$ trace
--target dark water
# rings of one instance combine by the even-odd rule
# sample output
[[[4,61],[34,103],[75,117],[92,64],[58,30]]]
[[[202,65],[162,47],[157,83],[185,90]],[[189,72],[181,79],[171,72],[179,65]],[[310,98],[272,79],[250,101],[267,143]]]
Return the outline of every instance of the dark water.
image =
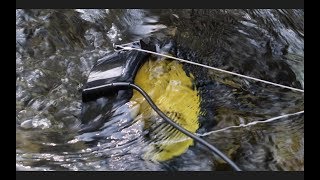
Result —
[[[81,124],[81,88],[86,82],[91,69],[97,61],[113,52],[113,45],[135,41],[166,29],[176,29],[176,39],[178,47],[178,56],[196,62],[298,88],[304,88],[304,10],[133,10],[16,10],[16,170],[95,170],[99,171],[118,170],[175,170],[179,171],[194,170],[216,171],[231,169],[223,161],[209,153],[205,148],[197,144],[180,156],[163,163],[154,163],[141,158],[142,149],[145,144],[142,125],[138,123],[132,123],[128,126],[122,126],[126,123],[114,117],[110,117],[107,121],[101,135],[97,136],[94,132],[79,134],[78,130]],[[185,70],[194,74],[202,100],[201,107],[206,113],[199,118],[201,126],[197,133],[224,152],[244,170],[251,171],[277,171],[304,170],[304,115],[298,115],[245,127],[237,127],[222,131],[212,131],[232,126],[265,120],[280,115],[302,111],[304,107],[304,94],[252,81],[191,65],[184,65]],[[122,106],[116,110],[128,116],[127,108]]]

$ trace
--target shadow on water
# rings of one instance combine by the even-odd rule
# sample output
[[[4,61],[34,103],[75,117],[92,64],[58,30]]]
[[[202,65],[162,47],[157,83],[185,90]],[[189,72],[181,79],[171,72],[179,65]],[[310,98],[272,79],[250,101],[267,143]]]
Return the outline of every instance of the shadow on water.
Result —
[[[135,106],[120,99],[131,94],[120,93],[117,98],[103,98],[88,104],[83,104],[81,100],[81,91],[89,78],[98,78],[103,72],[105,76],[115,76],[120,69],[108,70],[119,67],[120,61],[109,64],[102,62],[114,54],[113,45],[136,41],[164,31],[174,29],[176,35],[171,38],[176,41],[177,57],[293,87],[304,88],[304,10],[188,10],[161,9],[145,10],[82,9],[70,10],[21,10],[16,10],[16,170],[89,170],[104,171],[113,170],[198,171],[230,170],[230,167],[199,144],[192,146],[183,154],[166,162],[158,163],[142,159],[143,150],[150,142],[144,137],[147,133],[143,123],[132,118],[132,110]],[[200,126],[197,133],[202,134],[228,127],[267,119],[287,113],[293,113],[304,109],[304,94],[248,80],[195,66],[184,64],[183,67],[187,74],[193,74],[201,100],[201,114],[199,118]],[[202,137],[232,158],[243,170],[252,171],[304,170],[304,114],[280,119],[267,123],[215,132]],[[97,126],[79,133],[84,124],[96,122]],[[83,112],[88,112],[87,117],[83,118]]]

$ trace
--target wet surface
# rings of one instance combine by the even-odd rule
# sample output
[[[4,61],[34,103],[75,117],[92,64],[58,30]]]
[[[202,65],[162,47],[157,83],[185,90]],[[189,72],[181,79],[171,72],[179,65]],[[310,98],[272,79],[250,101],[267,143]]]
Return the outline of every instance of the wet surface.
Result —
[[[109,67],[96,65],[101,68],[98,74],[90,73],[93,66],[114,53],[113,45],[136,41],[152,35],[161,30],[176,29],[174,38],[177,43],[177,57],[289,86],[304,89],[304,10],[133,10],[87,10],[16,10],[16,170],[87,170],[106,171],[133,170],[190,171],[203,170],[207,171],[230,170],[229,166],[196,143],[181,155],[164,162],[153,162],[142,157],[146,146],[151,142],[146,138],[147,130],[143,122],[134,118],[135,105],[125,102],[121,102],[116,99],[103,99],[84,105],[81,99],[81,90],[88,80],[115,74],[119,69],[107,72],[107,68],[118,67],[115,63]],[[265,123],[261,123],[250,126],[233,128],[223,131],[216,130],[247,123],[266,120],[273,117],[304,110],[304,94],[241,78],[196,66],[184,64],[183,68],[187,74],[193,74],[195,84],[201,98],[198,134],[224,152],[244,170],[251,171],[304,170],[304,114],[292,116]],[[92,122],[98,119],[103,120],[100,128],[79,132],[84,121]],[[83,118],[84,111],[93,113]]]

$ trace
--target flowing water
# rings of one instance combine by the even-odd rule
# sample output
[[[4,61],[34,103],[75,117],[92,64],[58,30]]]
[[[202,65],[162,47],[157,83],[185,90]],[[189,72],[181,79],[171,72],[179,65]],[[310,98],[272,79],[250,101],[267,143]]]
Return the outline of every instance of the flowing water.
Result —
[[[123,10],[119,9],[29,10],[18,9],[16,13],[16,170],[80,170],[103,171],[129,171],[133,170],[152,171],[208,171],[231,170],[229,166],[202,146],[196,143],[179,156],[160,162],[149,161],[143,157],[144,148],[151,142],[145,139],[146,130],[142,121],[132,121],[132,113],[138,115],[134,104],[111,101],[118,106],[107,107],[114,113],[100,107],[112,103],[104,101],[84,105],[81,100],[81,91],[88,79],[92,67],[102,59],[114,52],[113,45],[136,41],[168,29],[174,29],[177,46],[177,56],[192,61],[297,88],[304,89],[304,10],[221,10],[157,9],[149,10],[135,9]],[[249,126],[238,126],[252,122],[261,121],[288,113],[295,113],[304,109],[304,93],[288,90],[191,65],[183,64],[184,71],[192,74],[201,99],[201,114],[199,118],[200,127],[196,133],[225,153],[242,169],[248,171],[304,171],[304,114],[287,117],[264,123],[259,123]],[[88,122],[103,118],[104,122],[100,130],[78,131],[84,120]],[[93,112],[84,118],[82,112]],[[231,126],[237,127],[216,131]]]

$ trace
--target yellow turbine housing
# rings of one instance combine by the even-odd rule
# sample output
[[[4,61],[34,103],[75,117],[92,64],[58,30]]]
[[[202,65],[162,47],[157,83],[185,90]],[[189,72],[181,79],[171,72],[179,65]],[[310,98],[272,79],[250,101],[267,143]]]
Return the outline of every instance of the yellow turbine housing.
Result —
[[[138,71],[134,81],[136,84],[145,90],[159,108],[161,110],[169,117],[178,124],[194,134],[199,127],[198,118],[200,111],[200,98],[197,91],[192,85],[193,77],[194,76],[188,77],[182,67],[182,64],[177,61],[173,61],[165,59],[157,60],[149,59]],[[156,132],[156,133],[163,137],[167,135],[168,136],[151,143],[147,151],[144,156],[146,158],[158,162],[165,161],[182,154],[187,150],[189,146],[193,145],[193,140],[180,132],[172,133],[172,132],[177,130],[167,127]],[[131,100],[140,104],[140,109],[138,115],[141,118],[147,123],[148,119],[157,116],[150,106],[145,100],[141,94],[135,91]]]

